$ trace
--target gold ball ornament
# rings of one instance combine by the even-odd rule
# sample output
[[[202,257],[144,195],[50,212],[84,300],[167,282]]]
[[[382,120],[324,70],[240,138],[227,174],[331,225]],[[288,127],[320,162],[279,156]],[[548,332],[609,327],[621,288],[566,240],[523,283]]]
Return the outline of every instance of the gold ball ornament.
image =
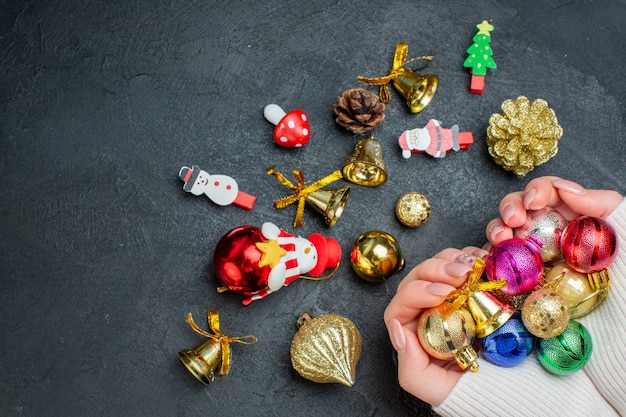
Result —
[[[542,288],[531,293],[526,299],[522,308],[522,319],[525,326],[530,333],[542,339],[549,339],[559,335],[564,331],[568,324],[570,319],[570,309],[566,300],[555,291],[548,288]]]
[[[471,314],[467,308],[461,307],[451,312],[445,311],[450,308],[450,302],[445,302],[439,306],[424,310],[419,319],[417,329],[417,335],[421,345],[428,354],[437,359],[445,360],[454,358],[462,369],[469,369],[473,372],[478,371],[477,354],[471,345],[474,339],[476,326]]]
[[[554,110],[548,107],[548,103],[542,99],[537,99],[531,104],[527,97],[521,96],[514,100],[506,99],[501,106],[503,114],[495,113],[490,117],[486,141],[489,152],[497,164],[502,166],[505,170],[514,172],[517,176],[522,177],[539,165],[545,163],[558,152],[558,140],[563,136],[563,129],[559,124]]]
[[[570,308],[571,319],[576,319],[585,316],[597,308],[606,298],[608,294],[610,286],[610,277],[607,270],[589,274],[576,271],[564,261],[562,261],[551,267],[547,268],[544,278],[547,283],[543,286],[553,289],[563,297],[567,302]]]
[[[362,339],[359,331],[352,321],[344,317],[334,314],[323,315],[313,318],[310,313],[303,313],[298,319],[298,325],[299,329],[292,340],[290,351],[291,360],[293,368],[304,378],[317,383],[338,383],[348,386],[352,386],[356,378],[356,366],[361,354]]]
[[[429,218],[431,211],[431,206],[429,200],[424,195],[417,192],[410,192],[405,194],[397,201],[395,209],[396,215],[400,222],[407,227],[416,228],[424,224]]]
[[[353,269],[359,277],[371,282],[382,282],[390,277],[395,273],[403,269],[405,263],[399,243],[391,234],[381,231],[374,230],[364,233],[357,238],[353,246],[351,253],[351,264]]]

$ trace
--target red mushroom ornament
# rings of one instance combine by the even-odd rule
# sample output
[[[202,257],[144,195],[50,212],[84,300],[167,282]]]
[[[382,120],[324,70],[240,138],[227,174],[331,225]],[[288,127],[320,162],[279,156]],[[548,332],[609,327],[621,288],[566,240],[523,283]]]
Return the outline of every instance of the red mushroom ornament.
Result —
[[[264,117],[270,122],[275,125],[273,135],[275,143],[284,147],[300,147],[304,145],[309,141],[310,137],[309,119],[307,115],[303,110],[297,109],[291,111],[287,113],[279,106],[275,104],[268,104],[264,109]]]

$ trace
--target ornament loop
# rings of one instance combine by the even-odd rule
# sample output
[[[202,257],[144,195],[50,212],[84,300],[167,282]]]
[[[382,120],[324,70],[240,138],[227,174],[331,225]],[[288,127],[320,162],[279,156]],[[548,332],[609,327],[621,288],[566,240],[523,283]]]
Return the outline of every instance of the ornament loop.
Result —
[[[282,209],[296,202],[298,203],[297,207],[296,216],[294,222],[294,227],[301,227],[306,199],[308,195],[319,190],[329,184],[343,177],[342,172],[338,170],[309,185],[306,184],[303,172],[297,169],[292,170],[298,184],[296,186],[281,173],[275,169],[275,165],[267,169],[267,174],[275,176],[281,184],[294,191],[294,194],[276,200],[274,204],[277,209]]]
[[[218,311],[213,310],[208,311],[208,323],[212,334],[200,328],[194,321],[191,313],[188,313],[187,320],[191,327],[195,332],[215,341],[219,343],[221,347],[221,358],[220,377],[228,374],[230,367],[230,343],[238,343],[246,345],[257,343],[257,338],[252,335],[233,337],[228,336],[221,332],[220,328]]]

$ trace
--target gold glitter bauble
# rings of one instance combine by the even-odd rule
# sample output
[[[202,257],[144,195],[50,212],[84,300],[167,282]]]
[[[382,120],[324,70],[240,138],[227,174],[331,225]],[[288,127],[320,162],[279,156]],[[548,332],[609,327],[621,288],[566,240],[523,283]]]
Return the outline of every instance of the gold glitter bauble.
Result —
[[[405,194],[397,201],[395,209],[398,220],[404,225],[408,227],[415,228],[424,224],[429,218],[431,211],[431,206],[429,200],[422,194],[415,192],[410,192]]]
[[[443,360],[455,358],[457,362],[462,369],[470,368],[472,372],[478,371],[477,356],[471,345],[475,334],[475,323],[470,312],[464,306],[444,316],[441,311],[450,308],[450,303],[445,302],[439,306],[428,309],[422,313],[418,322],[417,335],[421,345],[428,354],[434,358]]]
[[[486,141],[489,151],[495,162],[508,171],[512,171],[521,178],[537,166],[546,162],[558,152],[558,140],[563,136],[563,129],[559,124],[555,113],[544,99],[537,99],[531,104],[528,98],[521,96],[514,101],[510,99],[505,100],[501,107],[504,114],[496,113],[490,117]]]
[[[299,317],[298,322],[299,329],[295,335],[291,345],[290,354],[293,368],[304,378],[317,383],[340,383],[347,386],[351,386],[355,383],[356,366],[360,357],[362,342],[360,333],[352,321],[344,317],[333,314],[322,315],[314,318],[308,313],[304,313]]]
[[[522,308],[522,319],[525,326],[530,333],[542,339],[549,339],[559,335],[564,331],[568,324],[570,319],[570,309],[566,300],[555,291],[548,288],[542,288],[531,293],[526,299]]]

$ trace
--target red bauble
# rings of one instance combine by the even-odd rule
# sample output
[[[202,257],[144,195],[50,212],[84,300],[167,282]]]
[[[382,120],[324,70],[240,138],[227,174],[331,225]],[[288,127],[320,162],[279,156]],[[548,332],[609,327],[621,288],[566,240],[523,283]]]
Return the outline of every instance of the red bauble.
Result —
[[[613,260],[617,254],[618,244],[616,233],[610,224],[601,218],[590,216],[581,216],[570,222],[568,226],[564,229],[561,239],[561,246],[564,259],[571,267],[579,272],[586,273],[598,272],[606,268]]]
[[[263,237],[259,228],[251,226],[242,226],[234,229],[223,236],[218,243],[214,255],[214,267],[217,278],[227,288],[232,291],[246,293],[254,292],[266,288],[269,274],[271,270],[270,266],[258,267],[262,252],[256,247],[255,243],[266,241]]]

